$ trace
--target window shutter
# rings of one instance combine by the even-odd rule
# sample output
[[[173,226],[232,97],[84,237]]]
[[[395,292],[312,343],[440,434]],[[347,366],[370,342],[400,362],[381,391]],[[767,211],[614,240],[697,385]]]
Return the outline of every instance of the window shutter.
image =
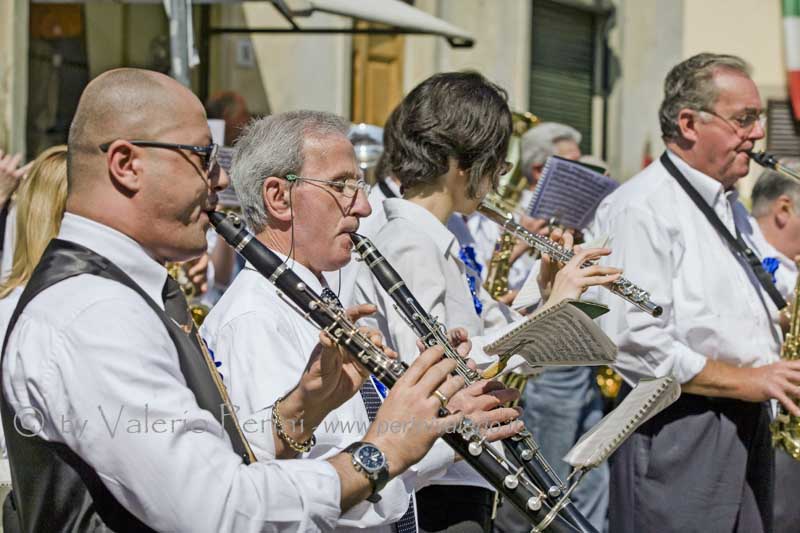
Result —
[[[791,157],[795,158],[800,157],[800,130],[797,123],[793,118],[792,111],[788,100],[777,100],[769,99],[767,105],[767,151],[779,158],[784,157]]]
[[[571,125],[582,134],[581,149],[583,153],[590,153],[592,144],[592,96],[594,65],[594,33],[595,15],[591,12],[568,6],[549,0],[534,0],[532,12],[530,99],[529,109],[543,121],[553,121]]]

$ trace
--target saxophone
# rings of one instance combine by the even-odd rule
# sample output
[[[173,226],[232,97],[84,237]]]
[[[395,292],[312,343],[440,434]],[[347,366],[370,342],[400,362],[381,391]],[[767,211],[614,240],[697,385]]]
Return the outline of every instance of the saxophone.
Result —
[[[507,174],[501,176],[497,191],[488,193],[492,203],[511,213],[516,212],[522,192],[528,185],[525,177],[520,168],[521,156],[521,138],[523,134],[538,123],[539,119],[530,112],[516,113],[512,113],[513,133],[509,142],[508,155],[507,159],[515,165]],[[487,267],[487,275],[483,286],[495,300],[508,292],[508,277],[511,265],[510,260],[516,240],[515,236],[507,231],[503,231],[495,244],[495,249]]]
[[[189,305],[190,314],[197,327],[199,328],[210,311],[209,307],[199,302],[197,291],[196,287],[189,277],[183,263],[177,262],[167,262],[166,267],[169,275],[178,282],[185,297]]]
[[[778,404],[778,414],[770,426],[773,447],[782,449],[796,460],[800,460],[800,418],[792,415],[785,411],[781,404]],[[793,305],[791,309],[789,328],[781,348],[781,358],[788,360],[800,360],[800,315],[799,311],[800,297],[800,277],[798,277],[794,293]]]

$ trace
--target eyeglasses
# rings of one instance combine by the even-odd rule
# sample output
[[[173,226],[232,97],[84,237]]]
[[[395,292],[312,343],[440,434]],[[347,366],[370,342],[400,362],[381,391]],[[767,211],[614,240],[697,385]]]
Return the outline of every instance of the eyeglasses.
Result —
[[[722,116],[712,110],[703,108],[698,111],[710,114],[722,120],[734,128],[737,134],[742,133],[746,136],[751,132],[757,123],[763,128],[766,123],[766,117],[764,111],[753,111],[732,117],[728,118]]]
[[[340,180],[334,181],[301,177],[293,174],[289,174],[284,178],[290,182],[303,181],[318,183],[331,187],[346,198],[352,198],[356,196],[359,190],[363,191],[365,196],[369,195],[371,187],[363,178],[348,178],[344,180]]]
[[[217,157],[219,149],[219,145],[212,143],[206,146],[179,144],[165,142],[138,140],[126,141],[133,145],[143,147],[164,148],[168,149],[187,150],[202,156],[203,160],[203,170],[208,173],[217,162]],[[111,142],[107,142],[99,145],[100,150],[105,153],[109,149]]]

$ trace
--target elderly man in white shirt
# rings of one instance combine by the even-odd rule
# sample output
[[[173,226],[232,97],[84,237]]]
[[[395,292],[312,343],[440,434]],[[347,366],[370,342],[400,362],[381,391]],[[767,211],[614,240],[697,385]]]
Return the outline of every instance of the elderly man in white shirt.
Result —
[[[206,248],[207,211],[216,205],[216,193],[228,184],[217,164],[202,104],[189,90],[165,75],[131,68],[106,72],[88,85],[80,100],[69,136],[67,210],[57,238],[52,242],[22,296],[7,335],[2,362],[2,413],[14,483],[14,516],[21,531],[331,531],[342,513],[372,493],[372,481],[354,469],[349,454],[338,454],[325,461],[255,461],[210,360],[198,340],[176,282],[169,277],[162,263],[198,257]],[[281,403],[281,417],[319,423],[330,408],[349,399],[364,379],[354,363],[322,336],[323,347],[317,350],[300,382]],[[404,376],[377,415],[376,425],[432,418],[441,406],[433,390],[453,396],[459,388],[448,376],[454,365],[430,349]],[[378,433],[375,425],[367,435],[389,458],[389,478],[417,462],[432,445],[437,435],[421,432],[407,437]],[[247,434],[254,448],[274,457],[293,457],[286,438],[307,439],[309,428],[270,429]],[[273,411],[266,404],[263,415],[268,421]]]
[[[614,254],[608,259],[651,292],[653,301],[663,307],[665,313],[656,319],[604,290],[600,296],[611,310],[600,323],[620,348],[616,368],[630,386],[643,378],[673,374],[682,385],[683,398],[643,425],[617,452],[611,463],[610,529],[614,532],[695,530],[701,524],[705,532],[772,531],[772,454],[767,426],[769,421],[768,400],[776,397],[792,414],[800,414],[795,401],[800,383],[800,362],[777,361],[781,339],[777,309],[749,263],[740,260],[698,206],[706,203],[731,234],[737,234],[760,255],[748,217],[732,186],[747,173],[754,141],[763,137],[761,98],[744,62],[738,57],[701,53],[675,66],[667,76],[659,118],[667,150],[664,156],[612,193],[599,207],[593,233],[609,235]],[[678,180],[681,174],[698,195],[696,205]]]
[[[240,136],[231,174],[248,224],[259,240],[281,256],[310,288],[337,303],[335,295],[328,287],[323,273],[334,272],[349,262],[351,249],[350,232],[357,230],[360,218],[370,214],[365,185],[358,168],[352,145],[346,136],[348,125],[341,117],[322,112],[296,111],[266,117],[249,125]],[[201,331],[215,357],[244,426],[244,421],[285,395],[303,374],[318,338],[318,331],[284,300],[273,285],[247,265],[208,316]],[[380,490],[381,501],[361,503],[342,515],[336,531],[416,532],[413,492],[453,464],[454,452],[440,440],[424,460]],[[315,430],[316,444],[305,451],[305,457],[324,458],[349,450],[352,443],[362,440],[378,405],[383,387],[374,377],[367,380],[361,392],[330,413]],[[484,413],[473,413],[483,394],[476,388],[464,390],[477,397],[468,403],[459,395],[451,399],[448,407],[472,415],[478,421],[503,422],[519,415],[514,409],[503,408]],[[515,391],[503,390],[492,392],[502,399],[516,397]],[[370,305],[352,309],[355,316],[374,310]],[[514,434],[514,424],[489,440]],[[418,354],[416,345],[402,347]]]

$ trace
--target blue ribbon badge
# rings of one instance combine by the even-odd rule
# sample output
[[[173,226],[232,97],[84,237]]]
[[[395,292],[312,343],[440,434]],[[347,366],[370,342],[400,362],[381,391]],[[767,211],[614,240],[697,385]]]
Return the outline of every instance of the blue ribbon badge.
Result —
[[[779,260],[774,257],[765,257],[762,261],[762,265],[765,271],[771,275],[771,279],[773,283],[777,282],[775,273],[780,265]]]
[[[480,316],[483,309],[483,305],[478,296],[478,285],[480,281],[479,277],[482,271],[482,267],[477,260],[474,248],[469,245],[463,245],[459,252],[459,257],[463,263],[468,267],[466,275],[476,313]],[[469,270],[476,272],[478,276],[473,275]]]

